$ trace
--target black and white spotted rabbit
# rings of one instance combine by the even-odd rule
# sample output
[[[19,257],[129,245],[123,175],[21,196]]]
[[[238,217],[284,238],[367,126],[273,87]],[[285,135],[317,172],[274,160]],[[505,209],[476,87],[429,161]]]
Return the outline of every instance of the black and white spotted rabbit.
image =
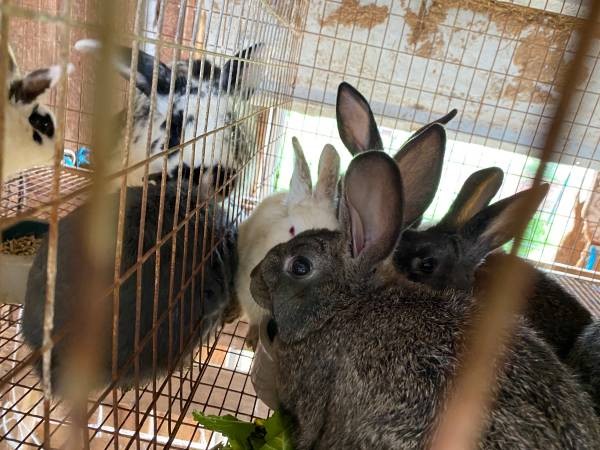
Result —
[[[40,165],[51,165],[53,161],[56,138],[56,123],[53,113],[43,103],[43,94],[57,85],[64,74],[63,68],[59,65],[55,65],[35,70],[21,77],[13,53],[9,48],[9,69],[6,87],[8,91],[7,101],[5,108],[4,154],[2,158],[2,179],[6,180],[21,171]],[[67,65],[67,71],[71,71],[73,66]]]
[[[292,417],[294,446],[297,450],[342,448],[363,449],[425,449],[430,444],[462,356],[471,325],[479,313],[478,304],[468,293],[453,290],[437,291],[398,277],[392,266],[391,255],[403,229],[403,200],[401,176],[394,161],[381,151],[361,153],[352,161],[345,176],[341,231],[315,230],[305,232],[271,250],[253,272],[251,289],[256,301],[272,313],[275,355],[278,361],[277,384],[281,408]],[[600,448],[600,425],[589,398],[545,343],[523,324],[518,324],[503,351],[503,362],[499,364],[494,388],[495,400],[488,411],[482,411],[484,426],[477,449],[581,449]]]
[[[231,191],[235,176],[241,165],[250,159],[254,143],[253,133],[247,120],[238,123],[241,106],[246,105],[261,81],[262,67],[251,63],[264,55],[264,44],[255,44],[242,50],[220,67],[204,58],[193,60],[191,70],[188,60],[176,62],[173,67],[157,60],[158,72],[155,113],[150,119],[153,70],[156,58],[140,50],[138,54],[137,72],[133,75],[138,91],[134,104],[133,131],[129,156],[130,166],[167,149],[183,144],[183,174],[199,180],[200,174],[211,185],[220,189],[228,182],[226,194]],[[131,73],[132,49],[125,47],[117,47],[115,65],[119,74],[129,81]],[[177,150],[167,155],[167,176],[176,176],[179,165],[180,155]],[[100,42],[90,39],[77,41],[75,49],[81,52],[95,52],[99,50]],[[149,177],[154,177],[162,173],[163,158],[156,158],[149,163]],[[134,185],[142,183],[143,167],[128,176],[128,184]],[[124,128],[126,113],[125,109],[116,118],[117,126]],[[168,102],[172,75],[175,79],[172,103]],[[148,156],[146,151],[149,130],[151,134]],[[121,141],[115,148],[124,148],[123,135]],[[207,132],[206,139],[196,139]],[[172,105],[170,117],[168,117],[170,104]],[[121,159],[115,155],[115,162]],[[222,127],[226,129],[213,132]]]

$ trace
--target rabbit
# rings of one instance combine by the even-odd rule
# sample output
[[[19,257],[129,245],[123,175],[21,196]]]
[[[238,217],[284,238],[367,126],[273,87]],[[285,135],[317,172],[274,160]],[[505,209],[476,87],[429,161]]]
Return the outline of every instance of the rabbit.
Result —
[[[515,236],[516,231],[510,222],[510,212],[524,196],[522,192],[485,207],[502,185],[503,173],[500,168],[492,167],[477,171],[468,177],[448,212],[436,225],[424,230],[409,230],[403,234],[395,252],[394,261],[396,269],[413,281],[426,284],[436,289],[454,288],[464,290],[485,290],[486,281],[495,273],[496,266],[513,257],[496,250]],[[566,358],[577,338],[592,319],[590,312],[573,296],[551,277],[522,259],[516,258],[516,262],[523,271],[530,270],[532,278],[532,289],[526,295],[527,301],[522,312],[531,325],[551,346],[563,362]],[[496,216],[496,228],[489,229],[481,226],[482,220],[486,221]]]
[[[278,361],[276,379],[281,409],[292,418],[292,444],[296,450],[341,448],[364,449],[426,449],[431,442],[440,414],[443,410],[473,322],[479,314],[477,301],[465,291],[435,291],[426,286],[397,278],[391,263],[391,255],[404,226],[401,176],[394,161],[382,151],[360,153],[351,162],[345,177],[340,231],[308,230],[273,248],[252,272],[251,291],[256,301],[271,312],[274,334],[273,348]],[[503,350],[493,389],[496,399],[485,414],[484,430],[477,447],[500,449],[580,449],[597,448],[600,444],[600,427],[589,398],[544,342],[520,322]]]
[[[402,173],[406,173],[402,189],[411,199],[406,201],[403,213],[403,218],[408,228],[418,221],[433,199],[441,176],[441,169],[444,158],[444,151],[446,147],[446,134],[441,124],[431,123],[405,145],[394,155],[394,160]],[[252,372],[252,379],[259,383],[254,385],[255,390],[263,402],[269,404],[276,395],[269,381],[272,377],[271,371],[266,368],[270,365],[270,361],[265,363],[257,362],[257,358],[263,358],[266,348],[264,342],[261,349],[255,342],[255,335],[260,335],[258,324],[265,322],[264,310],[260,312],[263,322],[259,321],[258,314],[256,320],[257,326],[253,326],[252,333],[252,347],[257,347]],[[259,262],[260,258],[252,260],[252,265],[248,265],[250,270]],[[248,293],[250,277],[248,269],[247,281],[244,287]],[[429,181],[425,186],[422,181],[423,177],[427,177]],[[297,173],[301,172],[301,165],[297,168]],[[261,257],[267,252],[261,252]],[[339,200],[335,206],[339,207]],[[339,216],[339,209],[335,214]],[[338,183],[338,188],[343,184]]]
[[[442,117],[420,128],[411,135],[394,156],[401,172],[406,178],[433,177],[436,183],[426,186],[436,192],[441,176],[443,161],[445,150],[446,137],[443,125],[446,124],[456,116],[458,110],[454,109]],[[368,102],[360,92],[347,82],[342,82],[338,88],[336,103],[336,118],[339,135],[345,146],[353,156],[368,150],[383,150],[383,143],[375,119],[374,115]],[[420,185],[407,180],[405,188],[405,198],[407,202],[420,202],[416,196],[422,195],[428,198],[428,192],[424,192]],[[422,221],[422,217],[416,217],[410,227],[417,228]],[[342,188],[341,183],[338,187],[338,198]],[[414,168],[418,168],[421,172],[416,172]],[[429,163],[424,166],[423,161]]]
[[[318,169],[318,180],[313,192],[310,171],[300,143],[295,136],[292,140],[295,157],[295,162],[288,192],[275,193],[264,200],[257,206],[247,220],[240,224],[238,234],[239,269],[236,278],[236,294],[244,317],[249,323],[247,342],[254,349],[258,335],[258,325],[267,312],[253,301],[249,288],[251,271],[273,246],[286,241],[305,230],[312,229],[337,229],[338,225],[334,204],[335,188],[339,177],[340,159],[334,147],[330,145],[324,147],[320,157]]]
[[[192,211],[187,226],[181,225],[185,217],[185,205],[188,194],[187,183],[181,183],[181,205],[176,212],[177,182],[169,181],[166,186],[160,250],[151,254],[141,265],[141,289],[139,335],[139,380],[141,384],[153,377],[153,338],[143,339],[152,334],[154,313],[157,317],[156,372],[160,375],[176,366],[176,357],[181,353],[186,354],[220,324],[225,311],[230,305],[237,262],[235,247],[235,231],[226,227],[223,211],[216,206],[204,206]],[[85,331],[78,328],[80,313],[91,307],[79,289],[81,279],[102,276],[89,273],[81,259],[78,244],[88,205],[83,205],[58,223],[58,236],[53,336],[65,334],[52,348],[51,377],[53,393],[62,395],[65,387],[64,374],[66,364],[78,336]],[[121,283],[118,316],[118,362],[119,377],[115,386],[127,391],[135,381],[134,363],[133,359],[136,335],[136,273]],[[47,277],[48,239],[47,237],[35,257],[28,279],[23,316],[23,337],[32,350],[40,350],[43,340],[43,327]],[[141,211],[143,204],[143,187],[127,187],[121,258],[121,275],[133,267],[137,262]],[[97,346],[99,354],[97,379],[92,382],[94,389],[101,389],[111,382],[112,358],[112,294],[104,298],[107,311]],[[159,209],[152,206],[160,204],[161,187],[149,183],[147,190],[147,208],[145,217],[142,255],[156,245],[159,216]],[[118,204],[118,195],[111,194],[111,252],[115,253]],[[216,249],[206,262],[204,270],[192,274],[205,254],[209,253],[215,245]],[[194,187],[190,193],[194,203],[198,194],[202,199],[207,195]],[[160,255],[159,274],[155,273],[156,253]],[[175,219],[180,226],[173,237],[166,237],[176,225]],[[41,357],[35,368],[41,376]],[[183,289],[183,294],[179,296],[182,284],[192,280]],[[112,278],[107,278],[107,291],[112,285]],[[114,262],[107,275],[113,277]],[[198,237],[194,239],[195,225],[198,225]],[[159,281],[158,293],[155,292],[155,280]],[[187,243],[183,241],[187,229],[189,233]],[[158,306],[154,312],[155,293]],[[173,305],[169,316],[169,301]],[[171,279],[172,259],[174,271]]]
[[[37,69],[23,76],[20,75],[17,63],[11,50],[9,50],[9,70],[7,78],[7,85],[8,93],[5,108],[4,154],[2,160],[2,169],[1,174],[2,180],[7,180],[20,172],[39,165],[49,165],[53,164],[56,141],[56,121],[54,115],[43,103],[43,94],[55,87],[64,75],[63,67],[58,65]],[[72,73],[73,65],[67,65],[67,73]]]
[[[262,66],[253,67],[247,62],[239,62],[237,58],[256,61],[264,55],[265,45],[258,43],[242,50],[220,67],[203,58],[192,61],[189,93],[187,89],[189,61],[177,61],[173,68],[159,61],[155,112],[150,125],[150,112],[154,57],[140,50],[138,54],[137,72],[134,78],[140,95],[136,95],[134,106],[133,129],[130,147],[129,166],[166,149],[183,144],[183,175],[197,180],[205,176],[215,188],[225,190],[224,197],[233,190],[237,171],[250,157],[254,142],[248,121],[237,123],[240,118],[234,106],[239,107],[242,100],[248,100],[255,92],[261,79]],[[115,65],[120,75],[129,80],[131,72],[132,49],[125,47],[117,47]],[[101,46],[98,41],[91,39],[82,39],[75,44],[75,49],[83,53],[97,52]],[[168,154],[167,175],[172,178],[177,175],[179,164],[179,151]],[[162,173],[163,159],[159,158],[149,162],[149,178],[156,181]],[[121,141],[115,148],[124,148],[126,113],[124,109],[116,118],[117,127],[122,129]],[[144,167],[128,175],[128,185],[141,185]],[[170,83],[173,72],[175,77],[170,122],[168,118]],[[208,134],[205,140],[199,140],[194,152],[193,142],[199,135],[226,126],[223,131]],[[149,127],[153,132],[148,156],[146,152]],[[120,164],[121,157],[115,157]]]
[[[600,416],[600,321],[596,320],[586,327],[576,341],[567,359],[568,365],[573,368],[577,376],[581,383],[586,389],[592,398],[594,402],[596,413]]]

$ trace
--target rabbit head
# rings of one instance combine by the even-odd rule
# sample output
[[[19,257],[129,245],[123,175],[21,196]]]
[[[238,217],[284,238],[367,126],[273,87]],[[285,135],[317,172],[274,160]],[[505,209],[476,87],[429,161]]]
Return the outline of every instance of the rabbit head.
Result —
[[[395,154],[394,158],[403,176],[406,222],[412,227],[417,227],[423,218],[414,214],[415,209],[425,211],[421,208],[423,198],[432,198],[438,186],[442,171],[446,142],[445,130],[443,126],[456,115],[458,110],[454,109],[444,116],[422,127],[414,133],[410,137]],[[336,117],[339,134],[342,141],[351,154],[355,155],[368,150],[383,150],[383,145],[373,113],[368,102],[360,92],[349,84],[344,82],[338,87],[336,106]],[[431,178],[435,182],[425,184],[420,182],[423,178]]]
[[[202,177],[218,189],[227,185],[227,193],[232,190],[237,171],[243,163],[249,159],[254,140],[252,131],[246,122],[236,123],[244,112],[245,101],[252,96],[261,80],[262,66],[256,66],[249,61],[264,57],[264,44],[254,44],[236,54],[221,67],[203,58],[193,60],[190,65],[188,60],[178,61],[171,67],[140,50],[138,54],[137,70],[133,78],[140,94],[136,96],[134,105],[133,132],[131,139],[129,164],[137,163],[152,155],[183,144],[183,175],[198,180]],[[132,49],[119,46],[114,62],[119,74],[129,81],[131,74]],[[180,154],[177,150],[167,155],[167,171],[169,177],[177,176]],[[100,47],[99,41],[85,39],[78,42],[74,48],[82,52],[96,52]],[[158,66],[155,113],[151,120],[150,113],[153,71],[155,62]],[[159,158],[150,162],[149,175],[162,173],[163,159]],[[143,168],[130,177],[129,184],[140,184]],[[175,77],[171,111],[169,116],[169,96],[172,77]],[[146,151],[149,129],[151,129],[151,141],[148,156]],[[119,125],[123,128],[125,111],[118,115]],[[209,132],[204,140],[197,137]],[[123,141],[118,148],[123,148]]]
[[[476,270],[487,255],[515,237],[517,231],[514,213],[533,194],[539,206],[548,191],[548,185],[545,184],[535,190],[529,189],[518,193],[486,207],[500,188],[503,178],[503,171],[495,166],[474,172],[465,182],[448,212],[438,224],[425,230],[411,230],[404,233],[395,251],[394,262],[396,269],[413,281],[426,284],[436,289],[452,288],[467,290],[473,287]]]
[[[38,69],[29,73],[24,76],[20,76],[17,64],[10,50],[10,56],[7,88],[8,92],[5,115],[4,153],[2,171],[2,179],[6,179],[19,172],[38,165],[48,165],[53,163],[56,134],[56,127],[54,115],[44,104],[44,94],[50,89],[56,86],[64,74],[63,68],[59,65]],[[72,71],[72,65],[67,65],[67,72]]]
[[[369,151],[357,155],[352,161],[345,175],[341,217],[342,231],[312,230],[306,231],[293,239],[272,249],[252,273],[252,293],[257,302],[271,312],[277,327],[277,336],[287,342],[295,342],[320,329],[343,306],[346,298],[339,287],[344,285],[349,296],[370,286],[396,282],[395,276],[390,277],[389,266],[385,261],[394,248],[402,229],[406,228],[401,176],[395,161],[383,152]],[[425,209],[430,199],[423,198],[421,208]]]
[[[236,286],[237,296],[243,311],[252,329],[249,337],[251,341],[256,337],[257,327],[266,311],[255,303],[250,294],[250,273],[271,248],[280,243],[285,242],[306,230],[313,229],[325,229],[334,230],[338,228],[335,206],[336,185],[339,177],[340,163],[339,155],[333,146],[327,145],[323,148],[318,165],[318,180],[313,190],[310,171],[299,141],[292,138],[295,162],[288,192],[274,194],[262,201],[254,210],[248,219],[239,225],[238,237],[239,267]]]

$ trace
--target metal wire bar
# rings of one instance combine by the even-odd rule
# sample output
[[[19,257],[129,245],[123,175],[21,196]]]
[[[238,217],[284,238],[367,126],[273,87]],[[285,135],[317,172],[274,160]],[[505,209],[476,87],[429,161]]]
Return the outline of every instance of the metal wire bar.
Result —
[[[477,412],[484,410],[491,400],[491,389],[495,363],[498,359],[505,331],[513,326],[513,317],[523,299],[523,293],[531,281],[518,273],[517,264],[510,258],[498,270],[497,276],[491,281],[486,301],[486,313],[475,327],[472,340],[448,406],[441,419],[440,425],[432,449],[466,449],[475,447],[482,425],[482,418]],[[590,47],[593,33],[600,17],[600,1],[592,1],[589,15],[582,28],[575,57],[569,66],[560,85],[561,95],[544,147],[542,157],[533,182],[533,187],[540,186],[548,158],[553,149],[557,145],[566,114],[576,88],[576,83],[570,82],[577,79],[577,74]],[[522,241],[530,211],[535,210],[535,199],[532,198],[515,213],[515,217],[521,217],[520,230],[510,253],[516,255]]]

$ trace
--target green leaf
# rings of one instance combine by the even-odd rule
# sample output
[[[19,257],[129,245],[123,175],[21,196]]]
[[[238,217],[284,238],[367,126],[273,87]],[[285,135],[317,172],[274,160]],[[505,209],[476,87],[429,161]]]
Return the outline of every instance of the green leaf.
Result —
[[[266,443],[258,450],[293,450],[290,435],[291,427],[291,423],[289,419],[282,415],[279,411],[275,411],[273,415],[263,423],[267,432],[266,437]]]
[[[256,431],[256,425],[250,422],[241,421],[232,415],[216,416],[205,415],[201,412],[194,410],[193,415],[194,419],[207,429],[221,433],[228,438],[230,446],[232,450],[252,450],[249,439]]]
[[[221,433],[228,438],[228,443],[222,450],[293,450],[290,437],[290,433],[291,425],[290,420],[278,411],[274,412],[272,416],[266,420],[258,419],[254,423],[241,421],[233,416],[229,415],[223,416],[209,416],[196,411],[193,414],[194,419],[207,429]]]

